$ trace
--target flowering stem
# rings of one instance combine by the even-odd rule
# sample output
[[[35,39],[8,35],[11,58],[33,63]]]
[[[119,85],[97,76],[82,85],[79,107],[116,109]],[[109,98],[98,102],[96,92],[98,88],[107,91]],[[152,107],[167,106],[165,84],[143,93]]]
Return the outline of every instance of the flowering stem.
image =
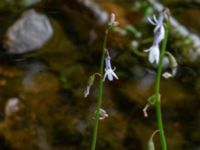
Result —
[[[160,89],[160,84],[162,69],[164,56],[166,48],[168,37],[170,25],[169,24],[169,16],[167,19],[167,25],[165,35],[164,41],[162,42],[162,46],[160,59],[158,67],[158,70],[156,80],[155,94],[156,100],[156,110],[157,122],[159,130],[160,135],[160,139],[162,150],[167,150],[167,146],[164,132],[163,128],[162,115],[161,108],[160,95],[159,97]]]
[[[103,81],[102,77],[103,75],[104,63],[106,51],[106,47],[108,34],[110,28],[109,28],[105,31],[105,35],[103,43],[102,52],[101,62],[100,67],[100,71],[101,77],[99,81],[99,85],[98,89],[99,87],[98,96],[98,100],[95,113],[95,117],[93,130],[93,134],[92,141],[91,150],[95,150],[96,146],[98,127],[99,122],[100,110],[102,102],[103,88]]]

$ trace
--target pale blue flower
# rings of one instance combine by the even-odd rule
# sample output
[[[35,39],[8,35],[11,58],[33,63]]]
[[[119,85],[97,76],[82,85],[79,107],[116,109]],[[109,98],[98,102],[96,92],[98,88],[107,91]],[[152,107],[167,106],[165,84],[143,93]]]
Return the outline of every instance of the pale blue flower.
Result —
[[[150,63],[154,63],[154,61],[157,65],[159,62],[160,53],[159,46],[160,42],[164,39],[165,33],[164,22],[163,24],[164,18],[164,12],[161,12],[158,18],[158,20],[154,15],[152,18],[148,18],[148,20],[151,24],[155,26],[154,31],[154,38],[152,46],[148,49],[144,51],[147,52],[149,52],[149,61]]]
[[[114,71],[115,71],[115,67],[114,69],[112,69],[111,64],[111,59],[107,51],[107,55],[105,59],[105,73],[103,79],[104,82],[107,76],[110,81],[112,81],[115,77],[115,79],[119,79],[118,78]]]

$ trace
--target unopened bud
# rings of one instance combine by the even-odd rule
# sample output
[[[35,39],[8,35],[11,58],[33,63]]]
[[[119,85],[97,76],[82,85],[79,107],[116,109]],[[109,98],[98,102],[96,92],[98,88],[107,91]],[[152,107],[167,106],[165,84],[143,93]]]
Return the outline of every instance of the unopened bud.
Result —
[[[155,150],[155,146],[153,140],[154,135],[158,132],[160,131],[158,130],[157,130],[153,132],[148,142],[147,149],[148,150]]]
[[[164,53],[168,55],[169,63],[169,67],[172,69],[177,67],[178,65],[178,64],[175,57],[169,52],[166,52]]]
[[[111,16],[110,20],[108,24],[109,27],[111,28],[118,25],[119,23],[115,20],[116,18],[114,13],[112,13]]]
[[[93,85],[95,79],[95,75],[102,76],[98,73],[94,73],[96,74],[91,75],[89,78],[87,82],[87,86],[84,92],[84,96],[85,98],[89,95],[91,86]]]
[[[165,52],[165,54],[167,54],[169,62],[169,67],[171,70],[171,72],[166,72],[162,74],[163,77],[167,79],[175,76],[177,71],[177,68],[178,64],[175,57],[169,52]]]
[[[110,22],[115,22],[115,14],[113,13],[112,12]]]
[[[94,74],[90,76],[88,80],[88,85],[91,86],[93,85],[95,78],[95,74]]]

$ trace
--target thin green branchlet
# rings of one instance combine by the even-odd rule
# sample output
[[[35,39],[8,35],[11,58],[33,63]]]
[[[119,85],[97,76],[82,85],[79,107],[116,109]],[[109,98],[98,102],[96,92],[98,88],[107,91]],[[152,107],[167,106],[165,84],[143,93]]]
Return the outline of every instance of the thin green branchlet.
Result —
[[[96,73],[91,76],[88,81],[88,84],[84,93],[84,97],[86,97],[89,95],[90,91],[90,89],[94,81],[95,77],[95,75],[99,75],[100,76],[98,88],[98,99],[96,107],[95,115],[94,120],[93,133],[92,137],[91,150],[95,150],[96,149],[96,145],[98,132],[99,120],[105,119],[105,118],[109,116],[105,110],[101,108],[103,95],[103,84],[106,78],[107,77],[109,81],[111,81],[115,78],[116,79],[118,79],[118,77],[114,71],[115,71],[115,67],[114,69],[112,69],[111,64],[111,58],[107,49],[107,40],[109,31],[114,27],[117,26],[118,22],[115,21],[115,14],[111,14],[111,18],[109,22],[108,21],[108,26],[105,32],[105,34],[102,49],[102,53],[100,67],[100,73]],[[104,71],[104,65],[105,67],[105,74]]]

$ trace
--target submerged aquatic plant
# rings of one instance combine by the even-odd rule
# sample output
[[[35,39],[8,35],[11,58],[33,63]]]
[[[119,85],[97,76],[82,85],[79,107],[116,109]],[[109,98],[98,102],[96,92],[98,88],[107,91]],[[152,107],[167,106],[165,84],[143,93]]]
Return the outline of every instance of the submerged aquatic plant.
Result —
[[[169,20],[170,18],[168,9],[164,9],[160,14],[158,21],[154,16],[153,19],[149,19],[149,22],[155,25],[154,32],[154,37],[153,46],[147,51],[150,51],[149,58],[150,63],[153,63],[155,60],[157,65],[158,64],[156,80],[155,85],[155,94],[148,99],[148,101],[147,105],[146,105],[143,110],[145,118],[146,117],[148,116],[147,111],[148,107],[152,105],[155,105],[156,107],[156,111],[157,123],[160,136],[160,139],[162,150],[167,150],[166,138],[165,137],[163,126],[162,116],[161,107],[161,101],[160,88],[160,84],[162,73],[164,56],[167,55],[170,63],[170,68],[172,69],[172,73],[166,72],[163,75],[165,78],[174,76],[176,72],[177,68],[177,63],[175,58],[171,53],[167,52],[166,53],[166,48],[168,37],[169,32],[170,28],[170,22]],[[160,53],[159,46],[159,45],[162,40],[163,40],[161,50],[161,52]],[[165,16],[167,16],[166,19],[166,28],[165,30],[164,24]]]
[[[108,24],[108,26],[105,32],[105,36],[104,38],[102,50],[102,54],[100,68],[100,73],[96,73],[89,77],[88,84],[85,91],[84,92],[84,97],[86,97],[89,95],[90,91],[90,89],[94,81],[95,77],[95,75],[99,75],[100,77],[99,81],[98,98],[95,114],[93,131],[92,142],[91,146],[91,150],[95,150],[96,148],[97,135],[98,131],[99,120],[105,119],[108,115],[105,110],[101,108],[103,95],[103,82],[106,78],[107,76],[110,81],[111,81],[115,78],[118,79],[118,78],[114,71],[115,71],[115,67],[114,69],[112,69],[111,64],[111,59],[108,51],[106,47],[107,47],[107,39],[109,31],[119,23],[115,21],[115,14],[111,14],[111,18]],[[104,64],[105,66],[105,74],[104,71]],[[105,65],[104,63],[105,61]]]

